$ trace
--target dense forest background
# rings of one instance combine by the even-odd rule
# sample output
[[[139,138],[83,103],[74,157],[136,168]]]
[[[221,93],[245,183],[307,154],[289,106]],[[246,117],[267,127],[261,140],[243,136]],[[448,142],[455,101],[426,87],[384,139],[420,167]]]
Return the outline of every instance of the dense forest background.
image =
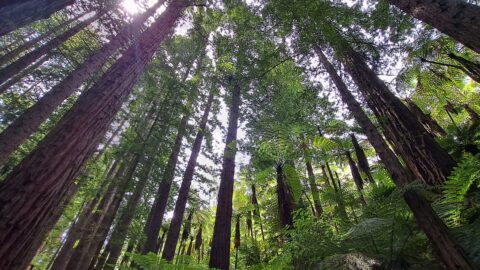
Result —
[[[480,258],[480,6],[474,0],[197,0],[6,0],[0,2],[0,269],[106,270],[117,269],[479,269]]]

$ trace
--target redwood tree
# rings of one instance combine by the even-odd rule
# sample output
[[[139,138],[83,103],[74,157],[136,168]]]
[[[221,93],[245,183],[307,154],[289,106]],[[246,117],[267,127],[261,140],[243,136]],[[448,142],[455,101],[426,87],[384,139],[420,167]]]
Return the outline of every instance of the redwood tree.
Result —
[[[51,114],[54,111],[70,96],[91,76],[98,72],[108,59],[120,48],[128,44],[132,39],[137,38],[145,21],[154,14],[159,7],[166,1],[164,0],[158,0],[155,4],[141,15],[135,18],[132,23],[126,26],[107,44],[91,55],[78,67],[69,75],[56,85],[31,107],[24,112],[16,119],[4,130],[0,134],[0,164],[4,163],[14,150],[29,137]]]
[[[425,233],[438,256],[448,269],[474,269],[466,257],[462,249],[457,243],[442,220],[439,218],[426,199],[416,191],[409,189],[404,194],[404,198],[412,211],[420,227]],[[375,149],[390,175],[395,184],[399,187],[403,187],[414,179],[410,171],[404,168],[393,152],[388,146],[379,132],[363,110],[358,102],[337,73],[335,69],[320,49],[316,50],[321,62],[334,83],[343,101],[351,112],[367,136],[369,141]]]
[[[480,53],[480,38],[478,34],[480,31],[480,6],[468,3],[462,0],[387,0],[390,4],[395,6],[410,15],[430,25],[445,34],[449,36],[478,53]]]
[[[231,96],[227,133],[225,141],[225,146],[222,164],[222,169],[219,189],[218,194],[217,205],[210,256],[209,267],[216,268],[224,270],[229,268],[230,260],[230,253],[232,206],[232,202],[235,168],[235,158],[237,150],[237,137],[238,121],[240,113],[241,93],[241,89],[239,83],[236,78],[231,77],[227,78],[232,91]]]
[[[173,260],[174,255],[180,232],[180,228],[183,221],[183,218],[187,202],[191,184],[195,170],[198,156],[200,152],[208,120],[208,118],[213,100],[213,91],[211,91],[209,95],[199,127],[197,134],[193,143],[191,154],[184,173],[173,214],[168,231],[162,255],[163,259],[169,261]]]
[[[141,35],[136,43],[126,51],[120,59],[103,75],[95,85],[81,96],[75,104],[39,144],[36,149],[23,160],[6,178],[0,185],[0,268],[11,269],[20,264],[23,259],[22,253],[29,249],[31,239],[39,233],[41,228],[52,214],[59,207],[63,197],[62,190],[69,186],[78,174],[83,164],[95,150],[96,145],[130,93],[133,86],[139,77],[160,43],[166,38],[187,5],[189,1],[177,1],[170,3],[162,15]]]

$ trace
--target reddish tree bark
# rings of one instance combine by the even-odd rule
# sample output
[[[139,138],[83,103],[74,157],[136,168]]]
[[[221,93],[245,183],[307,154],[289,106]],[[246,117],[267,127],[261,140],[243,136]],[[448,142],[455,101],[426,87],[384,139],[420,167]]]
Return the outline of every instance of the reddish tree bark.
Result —
[[[343,40],[340,49],[336,52],[341,53],[340,58],[346,69],[358,86],[368,105],[372,110],[382,126],[386,137],[393,145],[396,151],[401,155],[405,162],[418,179],[430,185],[435,185],[442,184],[447,178],[455,164],[455,162],[443,148],[435,141],[403,103],[395,96],[366,63],[360,54],[353,50],[345,40]]]
[[[168,231],[162,256],[162,258],[168,261],[172,261],[175,254],[175,250],[179,237],[181,224],[182,224],[191,184],[194,174],[197,162],[198,155],[200,154],[201,147],[203,140],[213,99],[213,91],[211,91],[208,98],[200,124],[198,128],[198,131],[193,144],[191,154],[185,170],[175,206],[173,216]]]
[[[231,223],[232,213],[232,202],[235,167],[235,158],[237,150],[237,137],[238,121],[240,112],[241,94],[241,88],[236,79],[229,77],[229,84],[232,88],[227,134],[226,136],[221,177],[217,201],[217,205],[209,263],[209,267],[225,270],[229,268],[230,260]]]
[[[160,182],[154,202],[150,211],[144,228],[144,232],[146,236],[146,240],[142,249],[142,253],[145,254],[149,252],[157,253],[156,247],[159,234],[163,221],[163,216],[165,212],[168,200],[170,190],[174,176],[176,166],[180,152],[183,138],[186,132],[186,128],[190,114],[191,113],[185,113],[181,120],[177,133],[173,147],[163,174],[162,180]]]
[[[5,269],[15,268],[23,258],[22,252],[29,249],[31,239],[39,234],[40,229],[59,206],[63,198],[62,190],[69,186],[78,174],[83,164],[93,152],[97,144],[120,108],[129,95],[134,84],[155,52],[159,44],[166,38],[187,5],[189,1],[176,1],[171,3],[164,12],[139,38],[135,45],[126,50],[123,55],[99,80],[91,89],[80,96],[76,103],[38,145],[36,149],[21,162],[6,178],[0,185],[0,268]]]
[[[436,253],[440,259],[448,269],[474,269],[468,260],[460,246],[456,242],[443,222],[436,214],[426,199],[420,194],[414,190],[409,190],[404,193],[404,198],[412,211],[420,227],[425,233]],[[369,141],[375,149],[397,187],[403,187],[414,179],[412,174],[406,169],[402,165],[393,152],[388,146],[379,132],[363,110],[358,102],[354,97],[321,50],[316,50],[322,64],[323,64],[340,94],[343,101],[347,106],[367,136]]]
[[[0,5],[0,37],[12,31],[38,20],[47,18],[52,14],[74,3],[76,0],[53,0],[49,1],[37,0],[22,0],[18,1],[12,1],[2,2]]]
[[[480,7],[461,0],[388,0],[389,3],[397,7],[409,15],[430,25],[445,34],[449,36],[478,53],[480,53],[480,38],[478,34],[480,31]]]
[[[424,113],[423,112],[412,100],[407,98],[408,99],[405,99],[407,105],[410,111],[414,114],[417,119],[425,128],[432,136],[442,136],[446,135],[446,133],[440,125],[430,116]]]
[[[51,114],[54,111],[87,80],[90,76],[94,75],[115,52],[120,48],[128,44],[132,36],[137,37],[145,21],[154,14],[157,9],[166,1],[164,0],[158,0],[156,4],[143,13],[142,15],[134,19],[132,23],[124,28],[107,44],[90,56],[77,68],[68,76],[55,86],[31,107],[24,112],[0,134],[0,164],[4,163],[14,150],[28,138]]]

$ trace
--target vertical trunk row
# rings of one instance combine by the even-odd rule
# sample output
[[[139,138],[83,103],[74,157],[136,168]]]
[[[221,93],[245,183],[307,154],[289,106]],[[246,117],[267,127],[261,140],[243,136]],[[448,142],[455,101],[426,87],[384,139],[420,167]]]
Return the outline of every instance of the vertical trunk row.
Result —
[[[217,206],[213,234],[212,245],[210,255],[209,267],[216,268],[224,270],[229,268],[230,260],[231,223],[232,213],[232,201],[234,181],[235,165],[235,158],[237,150],[237,137],[238,121],[240,112],[241,94],[241,89],[239,83],[235,78],[229,77],[228,79],[232,88],[227,134],[226,136],[220,183],[217,202]]]
[[[139,174],[137,183],[136,183],[134,191],[123,208],[119,217],[116,225],[106,246],[104,251],[100,257],[96,267],[96,269],[113,269],[118,261],[124,242],[127,236],[128,229],[135,216],[135,211],[139,204],[144,190],[148,181],[150,173],[155,163],[155,158],[150,158],[144,163],[145,156],[142,154],[141,163],[143,163],[142,170]],[[163,109],[159,109],[157,112],[148,132],[145,134],[145,138],[142,144],[140,152],[143,152],[151,138],[155,129],[157,129],[157,125],[160,121],[160,117],[164,111]],[[158,145],[153,146],[158,148]]]
[[[156,197],[148,216],[144,229],[146,240],[142,249],[142,253],[145,254],[149,252],[157,253],[156,246],[157,248],[157,241],[163,221],[163,216],[165,212],[168,200],[170,190],[174,176],[176,166],[182,145],[182,141],[185,135],[188,121],[190,117],[190,113],[185,113],[180,122],[174,144],[170,155],[157,191]]]
[[[31,107],[24,112],[8,126],[5,130],[0,133],[0,165],[5,162],[12,152],[28,138],[50,115],[53,112],[87,80],[90,76],[94,75],[117,50],[128,44],[131,39],[138,36],[145,21],[154,14],[157,9],[166,1],[164,0],[158,0],[157,3],[138,17],[130,24],[125,27],[107,44],[91,55],[68,76],[56,85]]]
[[[73,106],[39,144],[36,149],[21,162],[6,178],[0,185],[0,268],[5,269],[15,268],[18,262],[22,260],[21,251],[28,250],[32,239],[39,234],[40,230],[51,215],[59,206],[64,197],[62,191],[70,185],[78,174],[84,163],[93,152],[98,142],[130,93],[133,86],[140,76],[144,68],[154,54],[157,47],[167,36],[187,5],[188,1],[176,1],[170,3],[162,15],[139,38],[135,45],[129,48],[123,55],[99,80],[91,89],[83,94]]]
[[[404,193],[404,198],[412,211],[420,228],[424,231],[426,235],[440,259],[448,269],[473,269],[463,251],[454,240],[448,229],[442,221],[436,214],[426,199],[414,190],[410,190]],[[375,149],[380,158],[384,164],[393,180],[398,187],[402,187],[412,181],[413,177],[408,170],[406,170],[390,149],[378,131],[354,97],[321,50],[316,50],[321,62],[334,82],[340,94],[343,101],[347,106],[367,136],[369,141]]]
[[[0,4],[0,37],[12,31],[27,25],[38,20],[48,18],[52,14],[74,3],[76,0],[53,0],[49,1],[35,0],[29,0],[27,1],[20,1],[17,3],[10,1],[6,4]]]
[[[388,0],[389,3],[397,7],[408,14],[428,24],[473,50],[480,54],[480,38],[478,34],[480,31],[480,7],[461,0]]]
[[[92,214],[100,199],[101,199],[102,193],[103,188],[101,187],[94,198],[81,209],[81,213],[78,219],[72,224],[70,229],[64,242],[58,254],[53,262],[51,269],[56,270],[64,269],[65,268],[73,253],[73,247],[75,243],[82,235],[86,225],[90,223],[90,219],[92,218]],[[126,162],[122,162],[119,166],[119,160],[115,160],[110,169],[103,184],[107,183],[107,181],[121,177],[126,169]]]
[[[448,154],[428,133],[408,109],[396,96],[391,93],[386,85],[378,77],[362,58],[360,54],[355,51],[344,41],[341,50],[337,51],[342,54],[340,57],[346,69],[358,86],[368,105],[372,110],[383,127],[386,136],[411,170],[417,178],[430,185],[435,185],[442,184],[448,177],[455,164],[454,160]]]
[[[164,249],[162,254],[162,258],[168,261],[172,261],[175,253],[175,248],[177,244],[181,226],[187,202],[191,184],[195,170],[198,156],[199,156],[204,136],[213,99],[213,91],[211,91],[209,95],[199,127],[192,147],[192,151],[184,173],[180,188],[178,193],[178,197],[175,206],[173,216],[168,231]]]

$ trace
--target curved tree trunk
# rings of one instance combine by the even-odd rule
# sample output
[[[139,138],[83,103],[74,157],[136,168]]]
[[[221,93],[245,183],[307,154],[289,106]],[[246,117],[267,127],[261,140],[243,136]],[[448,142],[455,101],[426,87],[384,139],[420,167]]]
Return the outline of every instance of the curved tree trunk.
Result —
[[[74,3],[76,0],[52,0],[48,1],[38,0],[23,0],[19,1],[8,1],[8,3],[0,3],[0,37],[12,31],[27,25],[35,21],[48,18],[52,14]]]
[[[210,254],[209,267],[225,270],[229,268],[230,260],[230,247],[232,208],[232,202],[235,167],[235,158],[237,150],[237,137],[238,121],[240,112],[241,94],[241,89],[239,83],[233,77],[228,77],[229,83],[232,88],[227,134],[226,136],[220,184],[218,194],[217,205],[211,250]]]
[[[90,76],[94,75],[115,52],[120,48],[128,44],[132,36],[137,37],[145,21],[154,14],[157,9],[166,1],[164,0],[159,0],[156,4],[134,20],[131,24],[122,29],[111,41],[89,57],[68,76],[55,86],[31,107],[24,112],[3,131],[0,134],[0,165],[4,163],[14,150],[26,140],[64,101],[67,98],[75,92]]]
[[[412,211],[416,219],[418,224],[425,233],[437,254],[439,258],[445,265],[449,269],[474,269],[466,257],[462,249],[456,242],[443,222],[436,214],[426,199],[414,190],[409,190],[404,193],[404,198]],[[351,112],[367,136],[369,141],[375,149],[397,187],[403,187],[414,179],[410,171],[406,170],[389,147],[354,97],[321,50],[318,48],[317,53],[320,58],[320,62],[323,64],[340,94],[343,101]]]
[[[31,239],[39,234],[40,229],[59,206],[64,197],[61,192],[72,183],[87,159],[94,152],[96,145],[129,95],[133,86],[140,76],[144,68],[154,54],[157,48],[168,35],[189,2],[181,0],[171,3],[162,14],[139,38],[135,45],[129,48],[123,55],[99,80],[89,91],[85,92],[49,133],[39,144],[36,149],[21,162],[6,178],[0,185],[0,268],[5,269],[15,268],[22,259],[22,252],[29,249]]]
[[[162,258],[168,261],[172,261],[174,257],[176,245],[177,245],[180,232],[180,228],[183,221],[183,218],[187,202],[191,184],[194,174],[197,162],[198,155],[200,154],[201,147],[203,140],[213,99],[213,91],[211,91],[209,95],[199,127],[192,147],[192,151],[184,173],[181,185],[179,191],[173,214],[168,231],[162,256]]]
[[[21,57],[19,59],[3,68],[0,71],[0,84],[4,83],[10,78],[19,73],[26,68],[32,64],[43,56],[51,52],[64,42],[84,29],[89,25],[101,17],[105,13],[101,12],[97,12],[95,15],[79,23],[63,33],[49,41],[45,44]]]
[[[395,6],[410,15],[428,24],[473,50],[480,54],[480,37],[478,34],[480,31],[480,7],[462,0],[387,0],[390,4]]]

